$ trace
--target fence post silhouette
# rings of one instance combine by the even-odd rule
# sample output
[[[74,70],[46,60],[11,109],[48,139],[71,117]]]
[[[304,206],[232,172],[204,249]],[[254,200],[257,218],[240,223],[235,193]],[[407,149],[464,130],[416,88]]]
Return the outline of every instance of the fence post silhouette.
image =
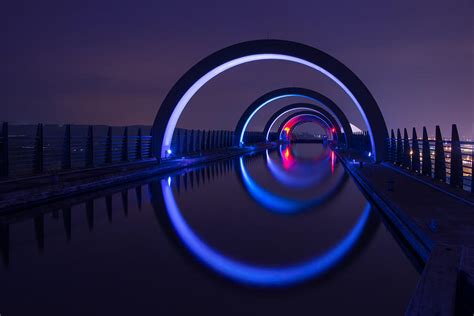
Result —
[[[123,134],[122,147],[122,155],[121,159],[124,163],[125,162],[129,160],[128,149],[129,145],[128,134],[128,127],[125,127],[124,130]]]
[[[72,165],[71,158],[71,128],[70,124],[65,126],[65,131],[63,143],[63,152],[62,161],[61,165],[63,170],[71,169]]]
[[[420,171],[420,153],[419,146],[416,129],[417,128],[413,127],[412,134],[412,155],[411,159],[412,171],[419,173]]]
[[[37,174],[42,173],[44,170],[44,141],[43,124],[41,123],[40,122],[37,126],[36,136],[35,141],[35,145],[34,172]]]
[[[452,187],[459,188],[463,188],[463,176],[462,155],[459,135],[456,124],[453,124],[452,127],[451,148],[450,159],[450,184]]]
[[[142,132],[141,128],[139,128],[137,134],[136,151],[135,159],[140,160],[142,159]]]
[[[403,168],[409,169],[411,168],[410,163],[410,147],[408,133],[406,128],[404,128],[403,150],[403,155],[402,164]]]
[[[435,180],[437,180],[445,182],[446,180],[446,174],[445,157],[443,145],[443,141],[441,133],[440,128],[439,126],[436,126],[436,130],[435,151]]]
[[[391,129],[391,136],[389,140],[389,158],[390,162],[394,163],[395,165],[396,161],[396,141],[394,131],[395,130]]]
[[[105,153],[105,163],[108,164],[112,163],[112,150],[113,146],[112,133],[112,127],[109,126],[107,132],[106,144]]]
[[[88,126],[88,131],[86,143],[86,152],[85,150],[86,157],[85,166],[88,167],[93,167],[94,165],[94,139],[93,126]]]
[[[397,129],[397,149],[396,160],[396,164],[400,166],[402,165],[403,155],[402,139],[400,131],[400,129]]]
[[[7,177],[9,176],[9,133],[8,122],[3,122],[2,127],[2,133],[1,138],[2,136],[1,149],[1,158],[2,162],[0,172],[0,176]]]
[[[431,151],[428,136],[427,130],[426,127],[423,127],[423,131],[422,150],[422,174],[428,176],[432,177],[432,170]]]

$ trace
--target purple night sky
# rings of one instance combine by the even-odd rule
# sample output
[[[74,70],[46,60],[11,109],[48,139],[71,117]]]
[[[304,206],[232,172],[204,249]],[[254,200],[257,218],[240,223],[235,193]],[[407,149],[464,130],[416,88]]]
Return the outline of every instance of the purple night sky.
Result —
[[[308,44],[331,54],[352,69],[368,87],[379,104],[389,128],[417,126],[419,135],[424,124],[432,136],[436,124],[441,125],[443,136],[450,137],[450,124],[457,123],[462,136],[472,138],[474,132],[473,79],[474,75],[473,32],[474,1],[470,0],[336,1],[155,1],[14,1],[2,6],[2,20],[6,21],[1,56],[4,61],[1,92],[2,120],[18,123],[76,123],[122,125],[151,124],[159,106],[168,91],[179,77],[194,64],[216,50],[242,41],[266,38],[286,39]],[[262,61],[231,69],[208,84],[194,97],[178,123],[180,127],[233,129],[241,113],[254,99],[273,89],[296,85],[324,93],[338,103],[355,125],[364,127],[360,116],[354,106],[337,86],[321,75],[301,66],[284,62]],[[272,108],[261,111],[250,128],[263,127],[265,121],[277,107],[300,101],[296,98],[276,103]]]

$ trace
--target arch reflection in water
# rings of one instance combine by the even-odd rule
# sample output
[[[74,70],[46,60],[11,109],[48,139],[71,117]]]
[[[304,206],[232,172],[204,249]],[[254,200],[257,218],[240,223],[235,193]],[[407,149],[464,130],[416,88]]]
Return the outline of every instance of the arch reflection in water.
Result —
[[[314,159],[308,159],[296,158],[291,146],[285,145],[280,145],[279,150],[279,156],[281,160],[281,164],[275,161],[271,157],[268,149],[265,154],[267,167],[274,178],[280,183],[290,188],[298,188],[296,189],[306,188],[321,183],[324,179],[329,177],[334,174],[335,160],[334,152],[331,150],[323,151],[322,154]]]
[[[305,261],[285,266],[270,266],[254,265],[239,261],[228,256],[210,246],[197,235],[182,215],[173,193],[172,188],[164,178],[161,182],[161,191],[167,219],[171,226],[173,232],[186,249],[202,263],[219,274],[239,283],[265,287],[283,287],[303,282],[323,275],[343,261],[357,245],[359,241],[371,239],[363,238],[364,232],[370,233],[374,231],[368,224],[373,213],[371,206],[367,203],[355,224],[336,245],[324,253]],[[161,211],[161,205],[155,205],[157,213]],[[154,194],[158,194],[154,189]]]
[[[270,211],[282,214],[294,214],[325,203],[335,197],[337,193],[341,190],[344,184],[347,180],[347,173],[341,172],[333,185],[326,187],[324,192],[315,197],[306,200],[294,199],[279,195],[268,190],[263,187],[251,176],[246,167],[243,157],[239,157],[239,164],[240,167],[239,174],[241,182],[245,189],[254,200],[262,206]],[[328,164],[320,163],[323,161],[330,161],[330,150],[322,152],[324,153],[312,162],[322,168],[326,165],[329,172],[334,169]],[[289,169],[292,155],[290,146],[280,148],[284,148],[281,154],[283,166]],[[290,176],[285,176],[277,171],[274,175],[277,180],[283,180],[281,184],[287,184],[290,182],[297,182],[299,178],[294,178],[290,180]],[[316,183],[322,180],[325,176],[329,177],[331,172],[313,175],[315,178],[308,181]],[[299,180],[303,182],[307,180],[303,177],[312,177],[308,174],[300,174]],[[267,163],[267,166],[270,172],[275,172],[276,168]]]

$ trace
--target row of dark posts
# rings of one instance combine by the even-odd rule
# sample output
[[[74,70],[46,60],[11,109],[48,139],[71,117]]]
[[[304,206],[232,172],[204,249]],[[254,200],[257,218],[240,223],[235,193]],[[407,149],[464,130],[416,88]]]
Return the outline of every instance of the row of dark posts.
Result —
[[[234,133],[235,132],[222,130],[195,130],[177,129],[175,132],[172,147],[173,156],[185,154],[201,152],[213,150],[215,149],[229,147],[233,145]]]
[[[34,147],[33,170],[33,174],[40,174],[44,172],[44,150],[45,146],[44,139],[43,123],[37,125],[36,135],[34,139]],[[6,177],[10,176],[9,146],[9,131],[8,122],[2,124],[2,131],[0,145],[0,156],[1,161],[0,170],[0,176]],[[67,170],[72,168],[72,141],[71,126],[66,124],[65,128],[61,161],[61,170]],[[94,155],[95,147],[94,134],[94,130],[93,126],[89,126],[85,146],[85,167],[94,167],[96,163]],[[121,148],[121,162],[125,162],[129,161],[130,152],[129,145],[129,128],[125,126],[123,134]],[[104,163],[108,164],[112,163],[113,157],[113,152],[112,127],[108,127],[105,149],[105,158]],[[135,151],[135,160],[140,160],[144,158],[151,158],[151,150],[147,153],[148,157],[144,157],[143,152],[143,143],[142,130],[138,129],[134,151]]]
[[[434,171],[432,168],[432,164],[430,144],[426,127],[423,127],[422,146],[422,151],[420,156],[419,141],[415,127],[412,131],[412,142],[410,147],[410,141],[407,129],[404,129],[402,138],[400,129],[397,129],[397,135],[395,136],[394,130],[391,130],[391,137],[388,143],[389,155],[390,161],[399,166],[417,173],[431,177],[438,181],[445,182],[447,177],[444,144],[441,132],[440,127],[436,126],[435,144],[434,153]],[[461,145],[458,130],[456,124],[452,124],[452,130],[450,160],[450,185],[455,188],[463,188],[463,167]],[[474,176],[473,167],[471,163],[471,192],[474,193]]]

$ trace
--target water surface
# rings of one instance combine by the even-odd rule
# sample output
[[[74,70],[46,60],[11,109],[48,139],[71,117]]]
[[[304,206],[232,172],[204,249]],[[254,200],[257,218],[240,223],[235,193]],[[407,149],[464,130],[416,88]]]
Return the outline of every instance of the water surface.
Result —
[[[2,218],[1,249],[3,264],[0,270],[0,314],[5,315],[88,315],[92,314],[123,315],[178,315],[182,314],[225,315],[267,314],[278,315],[402,315],[419,277],[407,251],[402,249],[386,227],[377,209],[373,208],[344,169],[330,149],[319,144],[297,144],[271,151],[230,159],[139,183],[56,203],[40,209],[28,210],[14,217]]]

